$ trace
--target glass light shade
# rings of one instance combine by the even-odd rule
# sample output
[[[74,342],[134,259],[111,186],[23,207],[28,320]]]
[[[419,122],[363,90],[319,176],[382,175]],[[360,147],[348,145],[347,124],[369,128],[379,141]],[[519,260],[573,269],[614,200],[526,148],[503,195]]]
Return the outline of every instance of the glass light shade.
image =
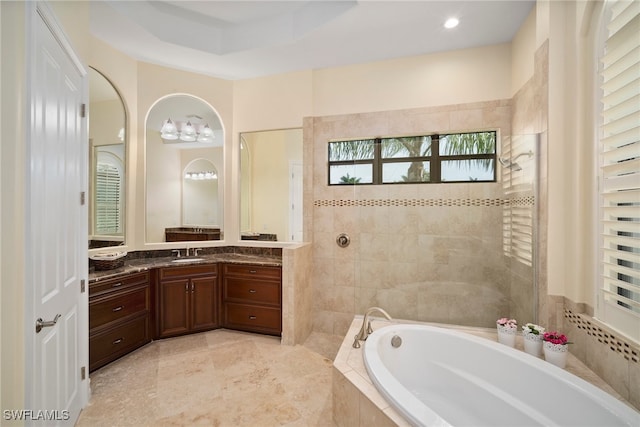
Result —
[[[200,134],[198,136],[197,141],[200,142],[205,143],[209,143],[213,142],[214,136],[215,138],[214,133],[212,129],[210,128],[208,124],[206,124],[201,130]]]
[[[214,131],[210,128],[208,124],[207,124],[202,128],[201,133],[201,135],[208,138],[215,138]]]
[[[196,134],[195,128],[194,127],[189,120],[186,125],[182,128],[182,134],[184,135],[195,136]]]
[[[163,124],[161,131],[161,138],[163,139],[170,140],[174,140],[178,139],[178,134],[176,126],[173,123],[170,118]]]
[[[187,142],[191,142],[196,141],[196,133],[195,129],[189,120],[186,125],[182,128],[182,131],[180,135],[180,140]]]

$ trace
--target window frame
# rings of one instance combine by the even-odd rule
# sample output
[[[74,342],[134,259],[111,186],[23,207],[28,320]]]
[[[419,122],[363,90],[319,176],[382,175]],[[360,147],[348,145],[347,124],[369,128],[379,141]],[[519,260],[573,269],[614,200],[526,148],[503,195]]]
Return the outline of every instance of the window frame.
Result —
[[[121,168],[117,165],[106,162],[98,162],[96,165],[94,189],[95,193],[94,202],[94,212],[95,217],[93,234],[101,236],[119,236],[123,235],[122,218],[122,198],[123,176]],[[104,220],[109,218],[108,210],[114,218],[112,222]]]
[[[638,202],[628,195],[638,191],[638,187],[630,185],[631,180],[638,176],[639,170],[625,169],[624,173],[617,173],[615,169],[638,157],[616,156],[616,150],[622,151],[634,142],[613,142],[612,140],[630,132],[623,127],[605,133],[605,128],[618,120],[638,113],[638,109],[619,117],[616,108],[622,106],[628,99],[621,95],[614,101],[605,102],[605,98],[611,95],[612,89],[605,91],[604,87],[613,81],[616,75],[613,73],[605,78],[605,70],[615,68],[611,65],[625,56],[623,55],[614,60],[605,60],[608,54],[615,51],[615,45],[609,52],[607,43],[614,37],[607,28],[614,22],[613,8],[620,8],[621,2],[605,2],[596,48],[597,71],[595,71],[595,91],[596,95],[595,122],[597,124],[595,142],[596,158],[596,172],[598,177],[596,216],[597,256],[595,265],[597,266],[596,285],[596,301],[595,316],[598,320],[636,343],[640,343],[640,306],[637,299],[638,291],[638,268],[626,265],[625,254],[630,253],[632,260],[635,252],[623,247],[626,235],[624,223],[639,216],[635,210],[629,218],[626,213],[607,213],[608,210],[629,206],[638,208]],[[623,33],[625,26],[618,23],[615,27],[614,35]],[[626,279],[621,280],[621,275],[627,275],[626,270],[632,270]],[[638,19],[637,10],[635,16],[630,20]],[[620,87],[612,91],[621,92]],[[628,292],[620,291],[628,288]],[[612,186],[606,181],[613,182]]]
[[[370,138],[359,138],[330,140],[327,145],[327,185],[332,186],[357,185],[431,184],[454,183],[497,183],[497,170],[499,134],[497,129],[491,129],[469,132],[429,133],[400,136],[390,136]],[[495,142],[493,153],[485,154],[467,154],[445,155],[440,154],[440,141],[441,137],[452,135],[474,134],[493,133]],[[493,160],[493,176],[491,180],[442,180],[442,163],[446,161],[485,160]],[[382,158],[382,141],[394,138],[422,138],[430,137],[430,155],[420,156]],[[415,162],[429,162],[430,181],[383,182],[383,165],[394,163],[412,163]],[[347,160],[331,160],[331,144],[347,142],[349,141],[370,141],[374,144],[373,151],[373,158],[369,159]],[[331,183],[331,166],[350,165],[372,165],[372,182],[361,183],[357,182],[349,183],[343,182]]]

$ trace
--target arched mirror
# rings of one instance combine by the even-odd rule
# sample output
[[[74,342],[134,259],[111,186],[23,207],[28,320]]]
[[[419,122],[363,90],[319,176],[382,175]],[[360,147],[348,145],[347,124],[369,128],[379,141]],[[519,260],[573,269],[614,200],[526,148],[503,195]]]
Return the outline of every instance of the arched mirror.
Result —
[[[223,149],[224,135],[221,120],[213,108],[203,100],[194,96],[179,94],[165,97],[156,102],[148,113],[146,124],[146,243],[185,241],[221,240],[223,227]]]
[[[302,129],[275,130],[243,133],[240,136],[240,160],[241,164],[240,177],[240,210],[241,240],[291,241],[303,241],[302,230],[302,197],[303,193],[302,180]]]
[[[126,145],[126,115],[123,101],[114,87],[105,76],[93,68],[89,68],[89,133],[90,149],[89,228],[89,249],[123,245],[125,241]]]

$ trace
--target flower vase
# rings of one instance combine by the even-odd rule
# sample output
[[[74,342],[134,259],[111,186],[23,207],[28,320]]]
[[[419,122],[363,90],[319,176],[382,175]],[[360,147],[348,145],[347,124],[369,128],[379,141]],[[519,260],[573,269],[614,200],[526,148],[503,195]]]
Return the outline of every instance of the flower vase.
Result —
[[[515,342],[517,329],[515,328],[506,327],[501,325],[497,325],[498,338],[498,342],[502,344],[506,345],[510,347],[515,347]]]
[[[544,352],[545,360],[561,368],[565,368],[568,354],[568,346],[565,344],[556,344],[546,341],[544,343]]]
[[[538,334],[523,332],[524,344],[524,348],[525,352],[532,355],[536,357],[541,357],[543,352],[543,344],[542,335]]]

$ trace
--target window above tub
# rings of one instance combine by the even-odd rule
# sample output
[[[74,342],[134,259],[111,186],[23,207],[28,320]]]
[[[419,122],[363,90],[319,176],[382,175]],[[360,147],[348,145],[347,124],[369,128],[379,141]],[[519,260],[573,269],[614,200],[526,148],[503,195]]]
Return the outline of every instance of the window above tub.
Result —
[[[330,141],[328,145],[328,169],[329,185],[343,185],[421,183],[488,182],[496,182],[496,131],[482,131],[478,132],[421,135],[397,137],[386,137]]]

